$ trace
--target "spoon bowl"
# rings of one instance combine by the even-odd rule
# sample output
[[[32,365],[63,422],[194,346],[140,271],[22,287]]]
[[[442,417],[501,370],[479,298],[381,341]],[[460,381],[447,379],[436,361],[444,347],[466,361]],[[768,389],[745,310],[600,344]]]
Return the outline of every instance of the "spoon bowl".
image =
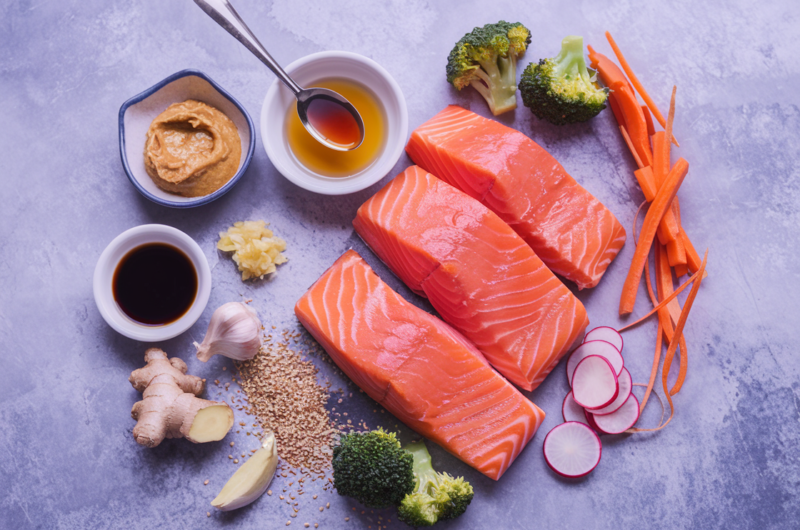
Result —
[[[313,137],[330,148],[339,151],[347,151],[358,148],[363,142],[365,134],[365,130],[362,118],[355,107],[346,99],[335,91],[324,88],[310,88],[301,90],[296,96],[297,100],[297,112],[301,122]]]
[[[211,18],[241,43],[274,73],[292,92],[297,99],[298,115],[303,125],[316,140],[329,148],[340,151],[349,151],[361,145],[364,137],[364,126],[362,118],[355,108],[346,98],[331,90],[319,88],[304,89],[297,84],[272,57],[251,31],[228,0],[194,0],[197,5]],[[348,141],[342,142],[334,132],[337,125],[344,128]],[[311,106],[320,108],[320,114],[325,114],[328,118],[315,120],[315,113]],[[325,121],[325,127],[320,126]],[[357,128],[358,137],[355,132]]]

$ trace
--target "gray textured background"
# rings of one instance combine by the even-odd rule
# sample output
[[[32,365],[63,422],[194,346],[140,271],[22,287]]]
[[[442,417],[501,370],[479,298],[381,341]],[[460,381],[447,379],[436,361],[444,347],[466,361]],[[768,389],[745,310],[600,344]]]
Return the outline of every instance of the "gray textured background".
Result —
[[[349,246],[364,250],[349,224],[357,208],[378,186],[344,198],[305,193],[276,174],[259,143],[248,173],[228,195],[208,206],[186,211],[165,209],[140,196],[124,176],[118,154],[117,113],[122,102],[173,72],[192,66],[205,72],[236,96],[256,119],[272,75],[188,0],[150,1],[65,0],[44,2],[4,0],[0,6],[0,407],[0,525],[4,528],[283,528],[290,509],[271,496],[235,513],[206,515],[209,502],[232,471],[227,443],[196,445],[173,439],[150,451],[134,444],[129,409],[139,396],[126,381],[131,370],[141,365],[145,345],[121,337],[104,324],[92,300],[91,277],[98,254],[118,233],[141,223],[165,223],[185,231],[199,242],[211,263],[214,284],[208,311],[189,332],[161,346],[188,361],[192,373],[213,379],[231,371],[231,364],[216,359],[204,366],[192,357],[191,341],[201,339],[213,307],[249,296],[265,323],[294,329],[293,302]],[[611,30],[651,93],[664,109],[672,83],[679,85],[675,133],[692,168],[681,192],[683,222],[700,250],[709,246],[709,272],[686,331],[690,350],[690,371],[672,425],[655,435],[605,437],[602,463],[587,479],[575,483],[557,478],[544,464],[540,449],[545,433],[560,421],[560,404],[567,387],[561,367],[530,397],[549,414],[538,434],[505,476],[495,484],[437,448],[432,449],[436,466],[467,477],[476,488],[476,499],[464,518],[440,528],[790,528],[800,518],[797,328],[800,291],[798,256],[800,129],[800,4],[793,2],[592,2],[527,2],[238,0],[236,6],[275,57],[285,64],[308,53],[329,49],[352,50],[377,60],[397,78],[407,98],[412,129],[452,102],[487,115],[484,103],[471,90],[459,95],[444,80],[445,57],[456,40],[473,26],[503,18],[522,21],[533,29],[533,43],[523,63],[556,53],[562,36],[577,33],[609,55],[602,31]],[[609,111],[587,124],[560,128],[541,123],[522,108],[501,118],[544,146],[628,227],[641,197],[632,176],[633,162],[626,153]],[[242,285],[231,261],[215,251],[216,233],[235,220],[264,217],[289,244],[289,261],[272,280]],[[318,521],[320,528],[378,527],[378,515],[394,519],[392,512],[354,513],[351,501],[326,492],[312,502],[310,486],[291,528]],[[579,294],[594,325],[617,325],[618,294],[634,248],[630,240],[597,289]],[[654,331],[653,323],[626,334],[626,361],[636,381],[648,377]],[[387,416],[373,413],[373,404],[357,392],[339,408],[373,426]],[[322,375],[338,386],[347,383],[321,363]],[[243,433],[227,437],[248,449],[254,442]],[[395,288],[398,282],[382,267],[375,268]],[[409,165],[404,155],[391,175]],[[648,307],[641,291],[637,313]],[[319,500],[332,505],[322,514]]]

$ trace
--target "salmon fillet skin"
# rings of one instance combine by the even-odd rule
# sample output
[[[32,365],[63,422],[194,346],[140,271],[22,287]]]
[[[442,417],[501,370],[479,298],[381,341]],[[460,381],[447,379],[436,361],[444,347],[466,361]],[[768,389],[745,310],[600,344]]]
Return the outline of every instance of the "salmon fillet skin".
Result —
[[[545,417],[544,413],[494,370],[474,346],[452,327],[406,301],[379,278],[355,251],[349,250],[338,259],[296,303],[295,312],[302,325],[322,345],[342,371],[370,396],[416,432],[437,443],[458,458],[492,479],[499,479],[531,439]]]
[[[405,149],[416,164],[476,199],[493,211],[516,231],[552,271],[572,281],[581,289],[595,287],[624,244],[626,236],[624,228],[608,209],[574,180],[550,154],[521,132],[452,104],[415,130]]]
[[[415,293],[428,298],[441,317],[476,345],[490,363],[511,382],[527,391],[535,389],[576,342],[580,341],[589,322],[584,306],[560,280],[552,273],[514,230],[484,205],[417,166],[411,166],[360,207],[353,224],[358,234],[386,265]]]

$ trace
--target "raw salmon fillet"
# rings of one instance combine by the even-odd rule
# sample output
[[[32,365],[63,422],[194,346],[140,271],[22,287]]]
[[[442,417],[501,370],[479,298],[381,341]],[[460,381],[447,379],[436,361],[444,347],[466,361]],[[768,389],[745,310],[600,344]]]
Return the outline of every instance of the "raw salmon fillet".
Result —
[[[596,286],[606,269],[625,243],[625,230],[609,210],[575,181],[553,157],[522,133],[457,106],[451,105],[415,130],[405,149],[416,164],[480,201],[507,223],[525,240],[544,263],[554,272],[576,283],[580,289]]]
[[[302,324],[326,350],[339,367],[366,393],[414,430],[439,444],[458,458],[492,479],[498,480],[533,436],[546,415],[491,368],[479,351],[460,334],[444,322],[407,302],[380,279],[355,251],[350,250],[340,257],[302,297],[295,306],[295,313]]]
[[[588,323],[587,314],[582,304],[542,262],[525,242],[499,217],[476,200],[416,166],[411,166],[360,207],[352,225],[367,244],[414,292],[428,298],[441,317],[472,341],[494,367],[515,384],[528,391],[535,389],[574,343],[580,340]]]

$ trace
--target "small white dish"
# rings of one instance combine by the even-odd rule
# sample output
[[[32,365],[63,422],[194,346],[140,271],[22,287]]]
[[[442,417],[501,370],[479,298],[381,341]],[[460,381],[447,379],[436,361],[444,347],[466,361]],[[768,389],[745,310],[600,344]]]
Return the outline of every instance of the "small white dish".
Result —
[[[119,119],[120,154],[123,167],[129,179],[139,192],[152,201],[165,206],[177,208],[189,208],[209,203],[228,192],[244,174],[251,161],[255,145],[255,132],[252,120],[242,105],[220,86],[202,72],[195,70],[183,70],[172,75],[125,102],[120,108]],[[147,173],[144,163],[144,148],[147,131],[152,121],[171,104],[183,102],[188,99],[194,99],[215,107],[231,119],[237,127],[242,148],[242,152],[237,173],[219,189],[208,195],[197,197],[184,197],[166,192],[158,187]]]
[[[384,146],[377,160],[364,171],[349,177],[328,177],[317,174],[299,163],[291,152],[285,137],[285,118],[287,110],[295,100],[291,92],[277,78],[267,92],[262,108],[260,128],[263,143],[268,156],[278,171],[291,182],[307,190],[326,195],[340,195],[359,191],[381,180],[396,164],[403,152],[408,135],[408,115],[405,99],[399,86],[387,71],[373,60],[355,53],[340,51],[327,51],[312,54],[294,61],[284,70],[302,87],[312,87],[316,81],[331,77],[352,79],[364,85],[375,94],[385,113],[386,125],[386,137]]]
[[[96,265],[93,280],[93,292],[98,309],[105,320],[116,331],[129,338],[145,342],[156,342],[170,339],[184,332],[196,322],[207,305],[211,288],[211,275],[209,266],[205,256],[197,243],[183,232],[172,227],[156,224],[137,226],[122,233],[111,242],[102,253]],[[187,312],[177,320],[169,324],[158,326],[149,326],[134,321],[123,312],[115,300],[112,286],[114,274],[120,260],[132,249],[148,243],[163,243],[171,245],[183,251],[190,259],[197,274],[198,286],[195,299]]]

